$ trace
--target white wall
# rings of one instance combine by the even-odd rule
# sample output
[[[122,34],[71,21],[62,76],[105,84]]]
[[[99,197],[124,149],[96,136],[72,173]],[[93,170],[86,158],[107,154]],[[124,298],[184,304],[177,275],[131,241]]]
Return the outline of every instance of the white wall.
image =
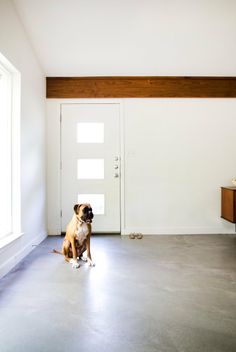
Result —
[[[76,0],[72,1],[64,0],[14,0],[27,28],[39,57],[46,71],[47,76],[140,75],[228,75],[236,75],[236,47],[235,43],[236,33],[236,0],[230,0],[96,0]]]
[[[157,99],[147,100],[124,100],[125,144],[125,204],[125,232],[140,231],[145,233],[156,234],[221,233],[233,231],[234,227],[220,218],[220,187],[230,185],[236,171],[236,140],[235,136],[236,126],[236,99]]]
[[[46,188],[45,173],[45,77],[36,59],[23,28],[22,24],[19,20],[11,1],[0,0],[0,51],[16,68],[21,74],[21,164],[21,229],[24,234],[13,242],[0,250],[0,277],[8,271],[21,259],[33,249],[32,245],[40,243],[46,236],[45,215],[45,193]]]
[[[234,232],[234,226],[220,218],[220,187],[230,185],[231,179],[235,177],[236,153],[236,140],[235,136],[236,124],[236,99],[121,99],[123,125],[122,138],[124,142],[122,181],[122,233],[139,232],[146,234],[168,234],[229,233]],[[47,99],[47,123],[48,139],[47,143],[48,157],[47,165],[48,205],[48,226],[49,234],[60,234],[60,226],[60,104],[63,100]],[[65,100],[75,102],[79,100]]]

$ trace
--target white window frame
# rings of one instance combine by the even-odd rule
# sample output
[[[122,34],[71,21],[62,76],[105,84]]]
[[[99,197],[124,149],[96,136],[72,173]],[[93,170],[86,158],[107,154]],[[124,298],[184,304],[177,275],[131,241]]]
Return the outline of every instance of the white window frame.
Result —
[[[0,249],[7,245],[17,238],[18,238],[23,234],[21,231],[21,205],[20,182],[20,112],[21,76],[19,71],[0,53],[0,68],[3,74],[5,73],[8,81],[7,83],[9,91],[7,98],[7,113],[9,117],[10,121],[11,133],[10,158],[11,166],[11,228],[10,232],[6,234],[2,234],[0,237]]]

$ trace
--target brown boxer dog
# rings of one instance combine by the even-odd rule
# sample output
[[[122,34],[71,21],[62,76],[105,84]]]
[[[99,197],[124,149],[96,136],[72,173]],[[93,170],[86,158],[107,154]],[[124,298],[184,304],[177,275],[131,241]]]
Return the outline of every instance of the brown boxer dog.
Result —
[[[90,240],[91,234],[93,214],[92,209],[90,204],[84,203],[86,204],[78,204],[74,205],[74,214],[66,229],[66,234],[63,243],[61,252],[55,249],[52,252],[57,253],[64,255],[66,261],[71,263],[73,268],[77,268],[80,266],[77,259],[81,259],[85,261],[88,261],[90,266],[94,266],[95,265],[92,260],[90,249]],[[83,258],[83,253],[87,250],[87,258]]]

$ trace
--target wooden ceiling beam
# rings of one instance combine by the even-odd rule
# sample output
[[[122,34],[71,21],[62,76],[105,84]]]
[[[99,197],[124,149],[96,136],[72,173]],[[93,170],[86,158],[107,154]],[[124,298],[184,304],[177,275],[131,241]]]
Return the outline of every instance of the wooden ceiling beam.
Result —
[[[103,77],[46,77],[46,94],[47,98],[236,98],[236,77],[224,77],[190,76],[186,77],[176,76],[125,76]]]

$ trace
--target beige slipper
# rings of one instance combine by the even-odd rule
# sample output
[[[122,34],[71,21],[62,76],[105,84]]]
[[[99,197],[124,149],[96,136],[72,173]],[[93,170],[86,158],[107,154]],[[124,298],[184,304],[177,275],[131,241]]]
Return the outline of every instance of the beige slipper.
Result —
[[[135,234],[131,233],[129,236],[130,239],[135,239]]]
[[[144,236],[140,233],[139,233],[136,235],[137,239],[142,239],[143,237]]]

